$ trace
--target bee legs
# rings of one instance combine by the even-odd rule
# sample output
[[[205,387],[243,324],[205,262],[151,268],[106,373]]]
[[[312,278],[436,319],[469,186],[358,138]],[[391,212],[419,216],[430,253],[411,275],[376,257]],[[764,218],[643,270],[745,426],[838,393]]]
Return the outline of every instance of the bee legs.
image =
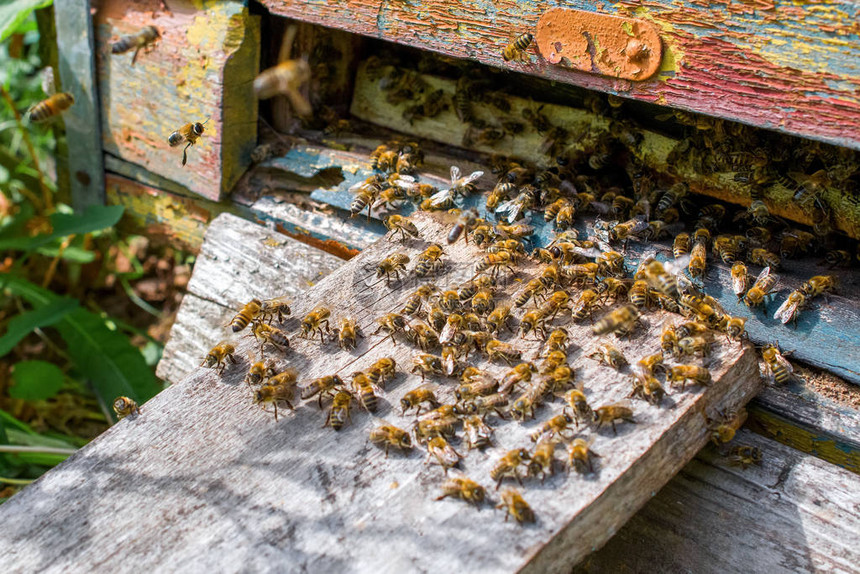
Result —
[[[185,147],[183,150],[183,157],[181,165],[184,167],[186,165],[187,161],[187,148],[194,144],[190,141]]]

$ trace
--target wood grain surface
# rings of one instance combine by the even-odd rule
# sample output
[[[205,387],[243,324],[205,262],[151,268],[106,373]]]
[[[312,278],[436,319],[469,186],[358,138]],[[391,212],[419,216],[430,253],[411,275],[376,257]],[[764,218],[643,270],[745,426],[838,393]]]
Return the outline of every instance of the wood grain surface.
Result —
[[[251,403],[250,389],[243,382],[249,354],[259,347],[245,338],[237,348],[239,363],[218,376],[213,370],[199,370],[142,406],[142,415],[123,421],[0,508],[0,517],[9,527],[0,534],[2,553],[19,569],[109,568],[122,571],[167,565],[182,569],[327,570],[394,572],[417,570],[513,571],[526,567],[538,571],[563,572],[605,541],[694,455],[708,439],[706,415],[718,408],[733,409],[749,400],[760,385],[751,348],[720,342],[711,358],[712,386],[672,393],[660,407],[637,401],[632,405],[637,424],[621,424],[615,437],[610,429],[579,432],[596,440],[591,447],[601,455],[596,474],[588,476],[557,474],[542,484],[529,480],[523,494],[538,516],[537,524],[524,527],[504,520],[501,511],[471,509],[458,500],[434,501],[444,474],[436,465],[425,466],[423,449],[389,457],[366,441],[374,420],[356,409],[340,434],[321,428],[325,416],[312,401],[301,404],[293,415],[282,409],[280,422]],[[335,319],[352,313],[367,335],[353,352],[338,351],[335,345],[293,337],[290,352],[276,359],[299,368],[301,385],[318,376],[364,368],[381,356],[391,355],[404,370],[415,350],[404,342],[373,336],[373,317],[401,307],[409,290],[388,287],[374,276],[372,264],[395,250],[415,256],[428,242],[443,240],[448,231],[424,215],[417,219],[422,240],[403,245],[381,240],[296,299],[284,328],[293,333],[299,318],[320,302],[329,305]],[[620,400],[628,394],[629,384],[617,372],[586,357],[594,344],[589,325],[571,325],[573,362],[594,407]],[[485,452],[472,451],[464,458],[463,471],[489,488],[492,499],[498,500],[487,473],[503,452],[531,444],[527,436],[562,405],[554,403],[539,410],[538,421],[498,423],[494,445]],[[411,425],[412,416],[402,417],[393,409],[405,392],[421,383],[419,378],[401,373],[382,394],[379,415],[402,427]],[[648,314],[646,331],[617,343],[632,361],[660,348],[655,336],[666,316]],[[447,249],[451,270],[442,280],[456,282],[473,275],[474,247],[461,243]],[[538,350],[539,341],[515,340],[528,358]],[[508,367],[475,361],[500,376]],[[439,394],[449,400],[450,386],[440,380]],[[220,289],[226,292],[239,281],[235,277]],[[152,552],[151,540],[158,540],[158,552]],[[27,521],[13,518],[26,511]],[[367,552],[382,545],[386,552]]]
[[[101,99],[102,141],[104,150],[118,157],[139,165],[195,193],[216,201],[229,192],[250,162],[250,154],[256,144],[257,102],[252,89],[252,82],[258,70],[260,49],[259,18],[250,14],[243,2],[194,2],[183,0],[128,2],[102,0],[96,3],[95,22],[98,80]],[[135,65],[131,65],[132,54],[111,55],[111,44],[122,35],[135,33],[147,25],[155,25],[162,37],[151,50],[141,52]],[[171,148],[166,141],[170,134],[188,122],[205,122],[205,131],[195,145],[188,149],[188,165],[181,166],[182,147]]]
[[[573,0],[549,5],[511,0],[454,4],[442,2],[391,2],[387,0],[263,0],[263,4],[275,14],[484,63],[636,99],[734,120],[860,149],[860,42],[857,4],[849,0],[831,0],[802,4],[789,0],[772,0],[752,3],[742,0],[708,3],[685,0],[653,1],[633,0],[597,5],[581,0]],[[664,52],[660,71],[648,81],[636,82],[581,72],[551,64],[534,53],[527,64],[503,61],[502,49],[521,33],[534,31],[543,11],[556,6],[648,20],[660,30]]]

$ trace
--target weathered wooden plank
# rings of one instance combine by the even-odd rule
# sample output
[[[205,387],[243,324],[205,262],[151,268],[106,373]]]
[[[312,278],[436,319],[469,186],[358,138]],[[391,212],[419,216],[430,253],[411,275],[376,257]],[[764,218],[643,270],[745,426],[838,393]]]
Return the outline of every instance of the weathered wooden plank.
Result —
[[[148,1],[132,3],[104,0],[97,3],[95,15],[99,87],[101,95],[102,143],[106,152],[139,165],[209,199],[217,200],[230,191],[250,162],[250,154],[256,144],[257,101],[253,93],[252,82],[258,70],[260,42],[258,17],[251,15],[244,2],[193,2],[186,0]],[[137,32],[147,25],[156,25],[162,37],[151,51],[141,53],[132,67],[130,54],[111,55],[111,45],[119,36]],[[167,137],[187,122],[205,122],[205,131],[196,144],[188,150],[188,165],[181,167],[182,149],[168,146]]]
[[[1,507],[0,518],[8,526],[0,535],[0,556],[20,569],[107,568],[152,568],[157,566],[263,570],[296,569],[396,572],[407,570],[513,571],[524,567],[553,572],[565,570],[604,541],[705,443],[708,433],[704,413],[716,408],[736,408],[757,391],[758,383],[751,348],[719,342],[710,366],[715,381],[707,388],[671,394],[672,409],[635,401],[636,425],[620,426],[618,438],[610,432],[580,432],[595,439],[593,449],[602,455],[598,473],[586,479],[558,474],[539,487],[532,481],[523,494],[538,514],[538,522],[525,528],[502,520],[502,513],[467,509],[460,501],[433,501],[444,474],[438,467],[422,465],[423,453],[386,456],[366,443],[372,420],[358,411],[339,435],[320,429],[323,415],[311,403],[303,404],[292,414],[283,413],[278,423],[250,403],[250,392],[243,382],[246,353],[258,347],[246,339],[238,344],[239,364],[220,377],[210,370],[199,370],[143,406],[142,416],[124,421]],[[430,241],[443,241],[448,231],[422,215],[417,219],[422,240],[403,245],[379,241],[294,301],[293,314],[299,318],[320,302],[331,306],[334,319],[352,313],[367,334],[354,352],[339,351],[332,345],[293,336],[289,353],[276,359],[300,369],[302,381],[335,372],[348,373],[388,354],[405,369],[414,348],[372,335],[373,317],[401,308],[409,287],[387,287],[367,265],[398,249],[414,257]],[[595,406],[620,399],[629,393],[615,372],[584,357],[594,343],[590,325],[567,325],[576,344],[574,364]],[[486,485],[491,467],[505,450],[531,444],[528,437],[539,421],[562,410],[555,402],[540,410],[538,422],[503,422],[497,427],[495,445],[486,452],[464,453],[467,474]],[[633,360],[658,348],[656,333],[667,316],[649,313],[647,331],[617,345]],[[391,411],[406,391],[420,384],[419,378],[400,375],[381,396],[380,415],[404,427],[411,422]],[[460,243],[447,249],[451,270],[443,279],[452,283],[472,275],[476,247]],[[516,339],[528,358],[542,343]],[[238,285],[236,276],[219,288],[226,293]],[[474,361],[499,375],[507,368]],[[86,515],[88,530],[80,529],[77,514]],[[523,265],[521,275],[534,274],[534,266]],[[283,327],[292,331],[299,322],[291,318]],[[157,553],[146,540],[161,540]],[[118,553],[118,531],[126,542]],[[385,553],[365,551],[385,546]],[[438,389],[447,401],[450,390]],[[24,511],[29,520],[15,519]]]
[[[95,74],[94,34],[90,11],[90,3],[86,0],[58,0],[54,5],[59,62],[58,70],[63,90],[72,94],[76,103],[63,114],[68,145],[70,152],[67,157],[73,208],[82,210],[91,205],[103,205],[105,201],[105,183],[102,175],[104,171],[102,160],[99,103],[100,96]]]
[[[230,214],[221,214],[213,221],[206,232],[207,240],[197,258],[194,272],[157,370],[158,376],[174,384],[192,372],[210,349],[226,336],[225,326],[239,307],[254,297],[262,299],[284,296],[297,298],[310,287],[343,264],[343,260],[280,234]]]
[[[642,572],[646,571],[714,573],[735,572],[849,572],[855,570],[860,558],[860,517],[856,497],[860,484],[859,476],[742,429],[734,443],[755,446],[762,450],[762,464],[744,470],[729,465],[726,457],[711,447],[706,448],[653,498],[600,550],[585,559],[575,572]]]
[[[624,139],[615,137],[611,132],[612,122],[610,118],[587,109],[547,103],[527,98],[496,92],[495,97],[508,101],[512,109],[506,115],[488,104],[472,103],[471,107],[476,120],[498,127],[501,119],[512,119],[523,124],[523,131],[515,136],[506,135],[500,141],[484,142],[470,135],[473,128],[459,119],[452,105],[432,117],[412,117],[404,112],[415,103],[411,100],[391,104],[382,82],[368,73],[366,64],[359,67],[351,112],[355,117],[416,137],[490,154],[500,154],[529,161],[538,165],[553,164],[554,158],[547,158],[547,133],[539,133],[531,123],[521,121],[524,112],[539,109],[556,126],[566,131],[564,151],[571,152],[591,151],[599,138],[609,136],[620,145],[624,145],[649,169],[658,174],[685,181],[694,192],[748,207],[751,201],[748,185],[734,181],[735,173],[731,171],[708,173],[693,168],[690,163],[671,158],[679,139],[631,124],[638,137],[636,145],[628,145]],[[833,226],[851,237],[860,239],[860,203],[855,192],[847,192],[827,186],[818,199],[833,215]],[[793,200],[795,190],[779,185],[769,186],[764,199],[772,215],[811,226],[813,211]],[[447,98],[454,98],[457,83],[455,79],[422,74],[428,92],[441,90]],[[730,152],[740,156],[754,151],[740,144],[728,143]],[[391,68],[383,68],[382,74]]]
[[[860,85],[860,34],[857,27],[859,7],[849,0],[831,0],[807,4],[784,0],[754,4],[740,0],[708,4],[686,0],[659,2],[632,0],[597,7],[583,0],[565,1],[563,7],[652,21],[661,31],[664,53],[660,71],[649,80],[638,82],[598,76],[550,64],[543,58],[533,56],[529,65],[503,61],[501,52],[520,32],[535,32],[536,23],[548,6],[512,0],[484,3],[450,5],[440,1],[418,3],[354,0],[348,2],[277,0],[262,1],[273,13],[429,50],[636,99],[739,121],[859,149],[860,141],[860,102],[856,93]],[[346,8],[350,18],[342,18]]]
[[[772,302],[764,307],[770,311],[753,312],[735,298],[731,288],[730,268],[709,255],[706,291],[713,296],[734,316],[747,317],[746,329],[752,341],[760,345],[778,340],[782,348],[793,352],[793,357],[836,374],[856,384],[860,383],[860,354],[855,352],[860,346],[860,286],[858,275],[850,269],[824,269],[816,259],[786,260],[778,273],[780,277],[778,293]],[[307,192],[313,187],[316,173],[341,169],[344,178],[337,186],[318,188],[309,197],[347,211],[353,196],[344,190],[350,182],[360,181],[373,173],[369,161],[359,154],[332,150],[306,145],[274,161],[283,172],[292,173],[311,183],[301,189]],[[785,325],[772,318],[773,311],[790,292],[811,276],[823,273],[833,275],[839,284],[839,294],[831,296],[829,302],[816,303],[802,313],[796,327]],[[491,189],[494,183],[488,168],[452,156],[437,156],[429,158],[420,175],[420,180],[438,184],[443,182],[452,163],[460,166],[465,174],[474,169],[483,169],[486,175],[477,182],[481,191]],[[643,253],[658,250],[658,258],[670,257],[671,245],[665,242],[639,243],[630,241],[625,254],[630,268],[634,267]],[[535,246],[545,246],[554,236],[553,227],[538,216],[531,221],[536,230],[531,239]],[[487,213],[484,196],[477,194],[463,199],[463,205],[476,207],[483,217],[493,221],[496,215]],[[576,227],[581,232],[586,232],[592,218],[584,217],[579,220]],[[269,200],[261,199],[259,203],[265,212],[273,213]],[[379,229],[379,215],[374,213],[371,229]],[[361,226],[365,220],[359,216],[350,220],[352,225]],[[297,213],[302,210],[280,204],[280,212],[290,209]],[[402,213],[409,213],[414,207],[411,203],[403,206]],[[759,269],[751,266],[751,272],[756,275]],[[321,226],[320,233],[325,233],[325,226]],[[254,195],[248,189],[245,194]]]

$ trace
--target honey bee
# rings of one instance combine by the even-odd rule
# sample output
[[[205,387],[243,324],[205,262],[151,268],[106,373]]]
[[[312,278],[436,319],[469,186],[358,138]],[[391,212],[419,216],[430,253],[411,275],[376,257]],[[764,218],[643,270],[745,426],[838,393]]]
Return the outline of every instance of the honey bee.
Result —
[[[663,328],[660,339],[661,343],[661,350],[664,355],[669,354],[673,355],[677,354],[677,348],[678,338],[673,325],[671,324],[666,324]]]
[[[489,313],[494,310],[495,306],[493,292],[488,289],[481,289],[476,293],[471,302],[473,311],[481,316],[487,315]]]
[[[451,187],[438,192],[429,198],[429,205],[434,209],[445,209],[450,208],[453,202],[456,197],[470,194],[475,192],[478,189],[474,182],[483,175],[483,171],[476,171],[467,176],[461,176],[460,168],[456,166],[451,166]]]
[[[421,405],[425,403],[436,409],[440,405],[431,387],[420,387],[406,393],[401,400],[402,414],[405,415],[406,411],[412,408],[416,408],[416,415],[420,414],[421,409]]]
[[[528,383],[531,379],[533,373],[537,372],[536,366],[530,362],[525,362],[517,365],[507,372],[502,379],[500,387],[500,392],[504,394],[508,394],[519,384]]]
[[[545,339],[546,337],[545,324],[548,319],[544,310],[542,309],[533,309],[524,314],[520,321],[520,338],[524,338],[530,331],[540,335]]]
[[[562,413],[551,418],[543,424],[534,432],[529,436],[533,442],[539,442],[542,437],[557,438],[570,438],[564,435],[564,431],[572,431],[571,426],[574,422],[574,418],[566,413]]]
[[[616,421],[623,421],[635,424],[637,421],[633,417],[633,412],[627,404],[623,403],[616,403],[599,407],[594,410],[593,418],[596,424],[598,430],[603,426],[610,423],[614,432],[617,436]]]
[[[140,409],[137,403],[132,399],[124,396],[120,396],[114,400],[112,406],[115,413],[120,420],[132,414],[140,415]]]
[[[181,165],[185,166],[187,162],[187,149],[196,143],[197,139],[203,134],[205,124],[208,120],[202,123],[197,122],[187,123],[169,135],[168,140],[170,147],[176,147],[184,142],[188,142],[183,150],[183,155]]]
[[[408,217],[397,214],[394,214],[387,217],[384,222],[387,229],[394,231],[389,237],[390,242],[399,232],[403,241],[409,237],[415,238],[420,238],[420,236],[416,225]],[[361,206],[356,212],[360,212],[365,206]]]
[[[437,331],[441,331],[445,326],[447,319],[444,311],[440,305],[436,304],[431,304],[427,312],[427,322]]]
[[[274,364],[270,362],[260,361],[251,364],[245,378],[245,381],[249,386],[259,384],[275,374]]]
[[[508,395],[500,392],[476,397],[474,399],[460,403],[457,407],[459,414],[476,414],[485,415],[491,413],[496,413],[500,418],[505,418],[501,408],[508,405]]]
[[[777,281],[777,276],[771,274],[771,267],[765,267],[760,273],[753,285],[746,294],[744,298],[744,303],[749,307],[755,307],[761,305],[766,297],[772,293]]]
[[[414,374],[420,374],[422,378],[422,383],[425,379],[426,375],[437,375],[441,376],[445,374],[441,358],[437,356],[429,354],[420,354],[413,356],[412,361],[413,366],[411,372]]]
[[[238,332],[244,329],[251,322],[258,318],[263,308],[263,303],[258,299],[252,299],[251,301],[244,305],[236,316],[234,316],[230,323],[233,332]]]
[[[740,250],[740,245],[736,240],[736,236],[726,235],[719,235],[714,239],[713,248],[714,253],[719,256],[722,261],[727,264],[731,264],[738,258]]]
[[[160,33],[156,27],[152,26],[146,26],[135,34],[124,35],[111,45],[111,54],[122,54],[134,50],[131,64],[134,65],[141,49],[145,48],[156,42],[160,37]]]
[[[44,122],[59,115],[72,106],[75,102],[75,98],[71,93],[65,92],[60,92],[49,96],[48,98],[32,106],[28,113],[29,121],[36,123]]]
[[[731,269],[731,279],[733,291],[739,298],[743,298],[749,286],[749,276],[747,266],[742,262],[739,261],[734,263]]]
[[[497,275],[503,267],[510,271],[515,276],[516,272],[512,266],[513,260],[513,255],[507,251],[503,251],[498,253],[485,255],[476,265],[475,272],[476,276],[490,269],[493,276]]]
[[[599,345],[595,351],[588,357],[595,360],[599,363],[608,365],[617,370],[619,370],[629,364],[627,360],[619,349],[610,343],[605,343]]]
[[[372,384],[380,386],[384,388],[386,381],[392,379],[396,373],[396,361],[390,357],[384,357],[379,359],[375,362],[367,369],[366,373],[369,379]]]
[[[762,458],[761,448],[747,445],[737,445],[732,447],[728,457],[728,464],[731,466],[739,466],[744,470],[753,464],[757,465],[761,464]]]
[[[580,321],[588,317],[592,318],[594,310],[600,307],[598,294],[593,289],[586,289],[581,292],[579,297],[571,309],[571,314],[574,321]]]
[[[687,321],[675,327],[675,332],[679,338],[683,338],[698,335],[702,335],[709,331],[708,325],[700,321]]]
[[[509,365],[513,365],[514,362],[521,360],[522,354],[520,351],[511,345],[492,338],[485,346],[485,350],[491,361],[502,359],[504,361]]]
[[[313,111],[311,105],[301,92],[301,87],[311,79],[311,67],[305,59],[290,59],[282,62],[262,72],[255,78],[253,86],[258,99],[267,99],[277,95],[286,96],[296,114],[302,117],[309,117]]]
[[[400,253],[395,253],[385,258],[376,265],[376,277],[380,278],[384,275],[386,279],[386,285],[390,284],[391,275],[394,275],[395,280],[400,280],[400,275],[399,274],[401,270],[405,272],[406,268],[406,265],[410,260],[407,255]]]
[[[608,237],[611,242],[621,241],[626,241],[648,229],[648,222],[643,218],[637,217],[615,225],[609,230]]]
[[[796,377],[792,366],[775,345],[768,345],[762,349],[762,357],[765,369],[765,378],[771,384],[776,383],[782,385],[786,384]]]
[[[360,405],[368,412],[374,412],[377,410],[379,403],[375,388],[369,377],[366,373],[360,371],[353,374],[352,387],[352,391],[357,398]]]
[[[255,323],[252,327],[252,333],[255,339],[259,340],[261,345],[261,355],[266,342],[282,351],[287,350],[290,346],[290,342],[285,332],[277,328],[264,323]]]
[[[338,328],[335,329],[338,337],[338,343],[341,349],[347,350],[351,350],[355,349],[357,342],[357,336],[361,336],[361,332],[354,319],[345,317],[340,319]]]
[[[377,323],[379,326],[374,333],[374,335],[385,331],[386,336],[390,336],[395,345],[397,341],[393,338],[395,333],[405,331],[407,324],[406,319],[403,315],[396,313],[389,313],[377,319]]]
[[[339,389],[344,387],[343,380],[337,375],[330,375],[315,379],[301,390],[301,399],[305,400],[318,395],[318,404],[320,409],[323,398],[329,396],[333,396]]]
[[[740,408],[737,412],[728,414],[718,411],[719,418],[713,420],[707,419],[709,426],[711,442],[718,446],[721,444],[729,442],[733,439],[736,433],[746,421],[748,414],[744,408]]]
[[[411,437],[409,433],[381,419],[378,419],[378,426],[370,430],[369,439],[375,446],[384,446],[386,457],[388,456],[390,447],[394,447],[406,451],[411,450],[413,446]]]
[[[208,368],[215,368],[220,375],[226,367],[228,361],[234,364],[237,362],[234,356],[235,350],[235,346],[229,343],[221,342],[210,350],[204,359],[200,366],[204,366]]]
[[[740,341],[741,339],[745,337],[745,328],[746,318],[742,317],[728,317],[725,328],[725,333],[730,340]]]
[[[426,322],[415,320],[407,325],[405,333],[408,340],[420,348],[425,351],[433,348],[439,345],[439,336]]]
[[[665,390],[657,378],[650,374],[642,373],[637,373],[633,380],[632,390],[628,397],[636,397],[655,405],[659,405],[665,397]]]
[[[540,404],[542,400],[542,388],[533,385],[514,400],[509,412],[513,418],[520,421],[524,421],[535,417],[535,410]]]
[[[468,243],[469,230],[476,225],[479,219],[478,211],[474,208],[470,208],[461,211],[455,224],[451,229],[447,237],[447,242],[451,244],[455,243],[461,235],[464,236],[466,243]]]
[[[593,410],[589,405],[582,389],[581,383],[575,388],[568,391],[565,395],[565,400],[567,404],[565,411],[569,407],[573,414],[574,420],[578,428],[580,422],[591,422],[593,418]]]
[[[323,426],[331,426],[333,430],[337,431],[341,430],[348,420],[351,421],[350,409],[353,398],[352,394],[345,390],[339,390],[335,394],[325,422]]]
[[[483,373],[473,375],[470,379],[464,380],[463,384],[457,387],[454,392],[458,400],[464,401],[473,399],[479,396],[485,396],[496,392],[499,387],[499,382],[489,374]]]
[[[568,474],[571,468],[582,474],[594,472],[594,458],[598,458],[601,456],[590,449],[590,442],[583,438],[576,438],[570,445],[568,449]]]
[[[659,213],[666,211],[674,206],[677,202],[685,197],[689,191],[689,187],[686,183],[680,182],[675,184],[662,195],[657,205],[656,210]]]
[[[779,268],[781,262],[779,256],[765,249],[759,248],[755,248],[750,252],[749,261],[754,264],[775,269]]]
[[[679,382],[683,391],[688,381],[704,386],[708,386],[712,381],[710,372],[707,368],[695,365],[679,365],[674,366],[669,369],[667,378],[671,383],[674,388]]]
[[[570,343],[570,336],[566,329],[562,328],[557,328],[550,333],[543,350],[543,356],[547,356],[552,353],[558,351],[565,353]]]
[[[812,299],[826,293],[834,291],[836,287],[836,282],[832,276],[813,276],[810,279],[803,283],[799,289],[808,299]]]
[[[518,470],[520,466],[526,466],[531,457],[529,452],[523,448],[508,451],[493,467],[490,472],[490,476],[496,483],[496,489],[497,491],[503,479],[507,477],[513,477],[522,485],[522,479]]]
[[[791,321],[796,325],[797,319],[802,309],[806,306],[808,299],[806,295],[800,290],[793,290],[786,299],[774,313],[773,318],[780,320],[782,324],[786,324]]]
[[[510,305],[498,305],[486,318],[486,326],[490,333],[495,334],[499,333],[503,327],[509,332],[513,332],[510,326],[510,321],[512,318]]]
[[[503,58],[506,62],[510,61],[527,62],[528,60],[527,51],[535,37],[530,33],[523,33],[516,37],[514,41],[509,44],[503,49],[502,54]]]
[[[627,335],[635,326],[639,321],[639,313],[635,306],[631,305],[625,305],[614,310],[607,314],[603,318],[593,325],[592,330],[593,334],[598,335],[602,335],[613,332],[619,337]]]
[[[677,297],[679,292],[677,276],[672,265],[662,263],[654,259],[645,259],[640,267],[646,279],[652,287],[669,297]]]
[[[508,488],[501,492],[501,500],[496,508],[503,508],[506,510],[505,521],[511,516],[520,524],[527,523],[534,523],[536,519],[534,513],[531,508],[519,492],[511,488]]]
[[[533,297],[544,289],[544,285],[538,277],[529,281],[514,301],[516,307],[520,308],[526,305]]]
[[[435,459],[436,464],[442,466],[446,474],[449,468],[457,466],[462,457],[448,442],[443,436],[437,436],[430,439],[427,444],[428,455],[426,462]]]
[[[679,357],[690,356],[697,356],[706,357],[710,355],[711,343],[710,338],[703,336],[691,336],[679,339],[677,343],[677,354]]]
[[[688,270],[692,278],[696,278],[703,277],[706,269],[707,254],[706,245],[702,242],[694,242],[691,252],[690,259],[688,266]]]
[[[556,460],[555,457],[555,442],[550,434],[540,437],[528,465],[528,475],[535,477],[540,476],[542,484],[547,476],[552,476]]]
[[[254,392],[254,404],[269,403],[273,403],[275,420],[278,421],[278,402],[284,402],[290,410],[295,410],[291,402],[293,399],[298,373],[295,369],[288,369],[271,377],[268,382],[264,384]]]
[[[285,317],[291,315],[291,310],[288,299],[285,297],[280,297],[269,299],[261,302],[259,316],[262,321],[270,321],[277,317],[278,322],[282,323]]]
[[[448,497],[458,498],[468,503],[478,506],[484,501],[486,494],[484,487],[472,480],[466,477],[453,477],[445,480],[441,486],[442,494],[434,500],[441,500]]]
[[[480,415],[474,414],[463,419],[463,423],[468,449],[471,450],[476,448],[481,449],[490,445],[492,440],[493,430],[484,420]]]
[[[410,316],[418,314],[421,309],[423,301],[427,299],[439,289],[433,284],[429,283],[421,286],[412,293],[409,297],[401,312]]]
[[[673,242],[673,255],[676,260],[686,255],[690,252],[690,234],[683,232],[676,235]]]
[[[662,353],[657,353],[643,357],[637,362],[637,366],[641,372],[649,375],[653,375],[666,369],[664,362],[664,358]]]
[[[650,299],[649,286],[647,280],[635,280],[628,293],[628,299],[634,306],[641,309],[648,306]]]

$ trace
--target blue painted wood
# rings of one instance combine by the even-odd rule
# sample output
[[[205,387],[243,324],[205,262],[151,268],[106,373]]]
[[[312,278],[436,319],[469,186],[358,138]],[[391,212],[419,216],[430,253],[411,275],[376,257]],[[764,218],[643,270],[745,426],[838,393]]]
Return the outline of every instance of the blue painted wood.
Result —
[[[860,295],[857,274],[848,270],[833,270],[822,267],[812,260],[783,262],[789,268],[780,274],[779,290],[762,311],[751,311],[732,293],[729,267],[716,262],[709,252],[709,269],[705,291],[717,299],[729,314],[747,318],[747,331],[752,341],[759,345],[778,342],[782,350],[792,352],[792,357],[835,374],[860,385],[860,310],[857,305]],[[830,274],[835,276],[840,287],[840,295],[831,296],[828,303],[820,298],[802,312],[796,327],[783,325],[772,317],[774,311],[789,293],[809,277],[817,274]],[[367,161],[344,171],[344,181],[335,188],[314,190],[311,194],[312,199],[339,209],[347,220],[353,195],[347,191],[351,185],[374,174]],[[332,156],[321,157],[321,153],[306,149],[299,153],[289,154],[278,161],[284,169],[309,177],[322,166],[332,167]],[[624,250],[631,273],[644,253],[657,250],[657,258],[663,260],[671,259],[671,245],[665,242],[646,244],[631,241]],[[555,235],[551,224],[545,223],[541,213],[533,213],[529,223],[535,227],[535,232],[528,240],[532,247],[545,247]],[[374,213],[369,222],[364,215],[349,219],[350,223],[382,236],[385,231],[381,215]],[[494,221],[496,217],[486,211],[484,195],[478,194],[461,199],[459,207],[476,207],[483,218]],[[494,184],[492,175],[486,174],[478,181],[479,189],[487,190]],[[577,222],[576,228],[584,238],[592,220],[583,218]],[[446,179],[422,174],[421,181],[431,181],[435,186]],[[405,214],[413,212],[416,207],[408,201],[399,212]],[[755,277],[760,269],[750,265],[750,273]]]

